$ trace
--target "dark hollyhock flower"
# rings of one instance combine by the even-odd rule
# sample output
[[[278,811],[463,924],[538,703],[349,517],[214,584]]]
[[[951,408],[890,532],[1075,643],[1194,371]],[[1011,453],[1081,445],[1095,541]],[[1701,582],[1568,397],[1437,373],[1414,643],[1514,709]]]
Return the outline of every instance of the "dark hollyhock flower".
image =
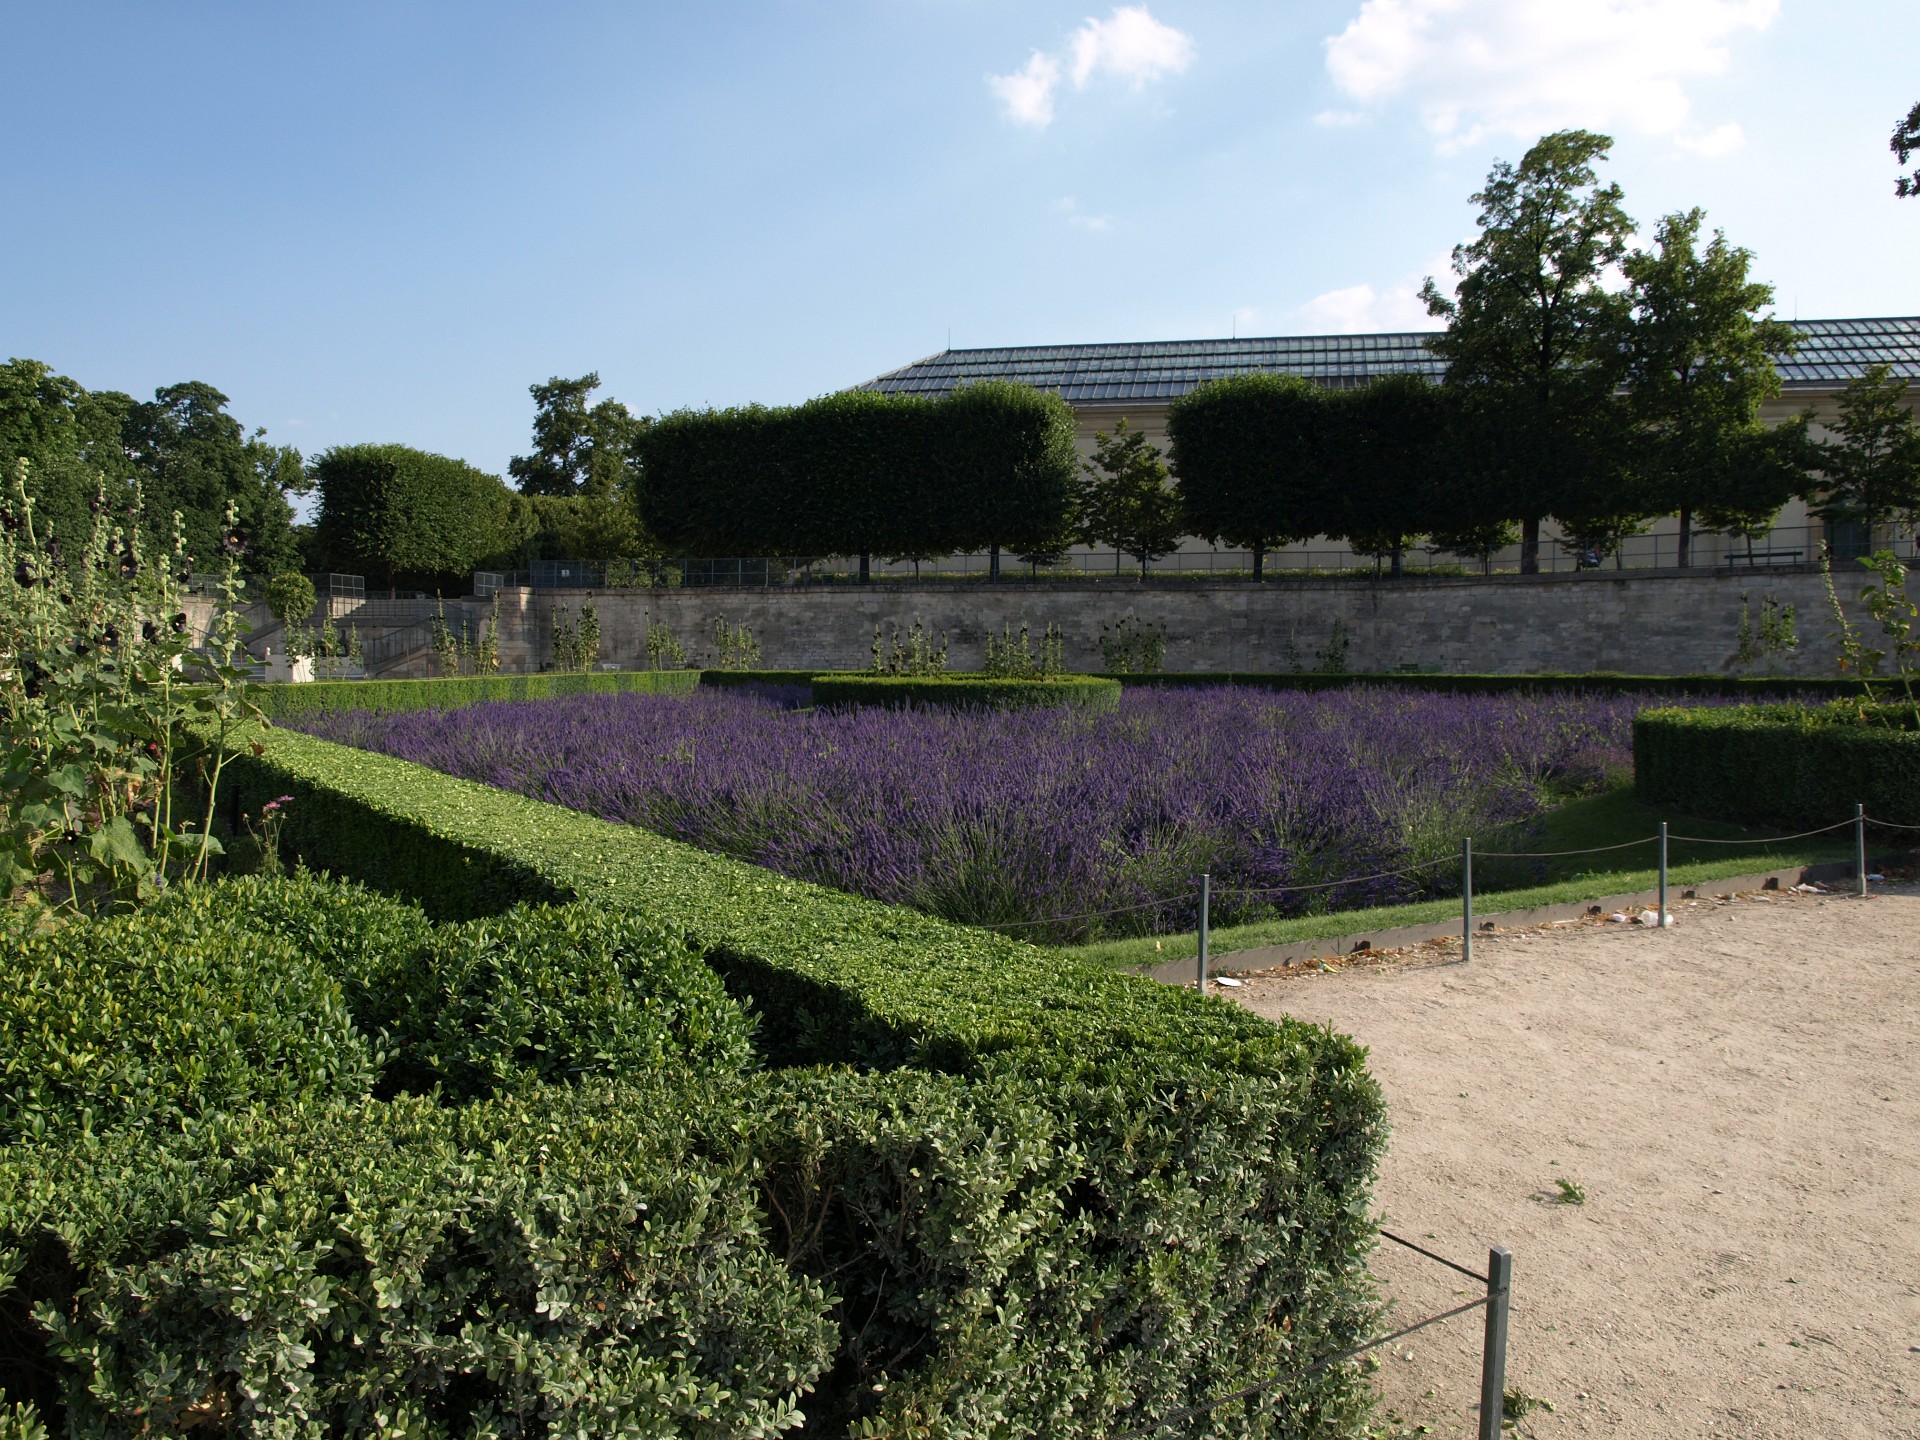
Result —
[[[183,611],[174,615],[169,623],[174,634],[178,635],[185,634],[187,627],[187,616]]]
[[[35,574],[27,561],[22,560],[17,563],[15,574],[16,583],[22,588],[31,588],[35,583]]]
[[[142,622],[142,640],[150,644],[159,638],[160,631],[155,622],[148,620]]]

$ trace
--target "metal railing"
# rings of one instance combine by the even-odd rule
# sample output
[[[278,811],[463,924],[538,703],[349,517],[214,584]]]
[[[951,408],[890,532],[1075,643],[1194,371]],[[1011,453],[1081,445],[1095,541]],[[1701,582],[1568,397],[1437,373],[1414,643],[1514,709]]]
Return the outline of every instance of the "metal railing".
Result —
[[[1251,581],[1253,572],[1252,552],[1232,549],[1180,550],[1141,562],[1126,553],[1081,548],[1045,564],[1002,553],[997,564],[986,553],[900,559],[870,556],[863,583],[859,556],[678,557],[640,561],[547,561],[523,571],[477,573],[474,593],[488,594],[507,585],[544,589],[669,588],[765,589],[803,586],[951,582],[1044,583],[1054,581]],[[1863,537],[1816,525],[1778,527],[1757,537],[1695,531],[1691,538],[1686,569],[1710,573],[1788,570],[1815,566],[1826,553],[1843,569],[1868,551]],[[1664,532],[1628,537],[1609,549],[1552,534],[1539,541],[1535,573],[1548,576],[1682,570],[1677,533]],[[1385,579],[1393,574],[1390,557],[1362,555],[1328,543],[1274,549],[1264,555],[1264,577],[1276,581],[1306,577]],[[1406,576],[1478,577],[1521,574],[1522,548],[1515,544],[1485,555],[1460,555],[1420,545],[1402,552],[1401,571]],[[1871,548],[1892,550],[1904,562],[1916,559],[1915,535],[1882,536]]]

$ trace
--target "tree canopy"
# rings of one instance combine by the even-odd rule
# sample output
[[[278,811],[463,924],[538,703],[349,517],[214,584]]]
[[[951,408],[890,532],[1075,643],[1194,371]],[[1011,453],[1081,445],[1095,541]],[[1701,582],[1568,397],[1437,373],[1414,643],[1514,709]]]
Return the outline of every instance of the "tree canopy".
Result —
[[[62,545],[77,545],[91,526],[91,506],[104,487],[108,504],[129,506],[136,480],[141,488],[140,513],[129,517],[154,545],[171,544],[173,512],[180,512],[187,548],[195,563],[210,568],[225,545],[240,545],[249,569],[261,573],[296,567],[299,561],[289,497],[309,488],[299,451],[266,443],[262,429],[248,434],[227,410],[228,398],[209,384],[190,382],[162,387],[148,403],[115,391],[90,391],[42,362],[17,358],[0,367],[0,465],[28,460],[30,494]],[[225,521],[230,504],[238,516],[234,533],[227,532]]]
[[[560,497],[585,496],[604,500],[625,494],[629,480],[629,452],[634,436],[647,422],[611,398],[589,406],[589,396],[601,385],[597,371],[572,380],[557,376],[528,388],[537,406],[533,430],[534,454],[512,458],[508,469],[524,494]]]
[[[1430,313],[1448,320],[1448,329],[1431,342],[1432,352],[1447,362],[1446,383],[1460,391],[1476,464],[1461,480],[1479,491],[1471,507],[1522,521],[1522,572],[1537,571],[1540,522],[1573,498],[1613,479],[1619,426],[1612,399],[1620,375],[1623,298],[1605,286],[1606,273],[1624,257],[1632,228],[1617,184],[1600,184],[1595,166],[1610,152],[1611,138],[1581,130],[1565,130],[1542,137],[1516,165],[1500,160],[1473,199],[1480,207],[1480,236],[1452,252],[1458,292],[1450,299],[1430,277],[1421,291]]]
[[[1084,478],[1079,505],[1083,539],[1093,546],[1112,546],[1118,555],[1132,556],[1144,577],[1150,561],[1177,549],[1183,531],[1178,497],[1167,487],[1168,468],[1159,451],[1143,433],[1131,430],[1126,417],[1122,416],[1111,433],[1096,432],[1094,460],[1083,463]]]
[[[1327,391],[1300,377],[1253,372],[1208,382],[1172,402],[1166,422],[1184,524],[1189,533],[1252,551],[1256,579],[1263,573],[1266,549],[1323,533],[1342,534],[1347,513],[1334,457],[1331,404]]]
[[[391,592],[401,575],[429,579],[463,576],[486,560],[518,546],[526,536],[516,529],[514,497],[500,479],[463,462],[397,444],[339,446],[322,453],[312,464],[321,497],[316,542],[328,563],[383,576]]]
[[[1920,103],[1916,103],[1900,123],[1896,125],[1889,145],[1902,168],[1906,166],[1916,153],[1920,153]],[[1896,194],[1901,198],[1920,197],[1920,169],[1916,169],[1911,175],[1901,175],[1896,182]]]
[[[1704,213],[1697,209],[1666,216],[1656,228],[1652,249],[1633,251],[1622,260],[1631,315],[1625,333],[1627,409],[1634,426],[1629,482],[1619,486],[1619,510],[1646,515],[1678,514],[1678,564],[1690,564],[1692,526],[1697,517],[1716,529],[1751,530],[1767,523],[1803,484],[1783,451],[1770,457],[1759,410],[1781,387],[1772,357],[1791,353],[1799,338],[1792,325],[1759,315],[1773,300],[1773,288],[1750,279],[1751,252],[1729,244],[1717,229],[1703,249],[1699,242]]]
[[[1826,426],[1832,438],[1817,445],[1819,467],[1823,482],[1815,497],[1814,512],[1829,523],[1855,523],[1871,528],[1894,520],[1913,521],[1920,516],[1920,425],[1909,402],[1909,382],[1893,374],[1887,365],[1876,365],[1846,386],[1838,401],[1838,416]]]
[[[1451,397],[1447,391],[1418,375],[1391,375],[1332,397],[1334,471],[1345,514],[1341,533],[1357,554],[1388,556],[1395,576],[1401,571],[1405,551],[1417,538],[1464,522],[1453,484],[1455,461]]]

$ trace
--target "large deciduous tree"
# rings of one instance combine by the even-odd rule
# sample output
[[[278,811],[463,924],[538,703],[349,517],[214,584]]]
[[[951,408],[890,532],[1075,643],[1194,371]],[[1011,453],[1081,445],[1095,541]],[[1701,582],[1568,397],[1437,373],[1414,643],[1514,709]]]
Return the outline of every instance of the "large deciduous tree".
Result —
[[[1747,531],[1766,524],[1804,484],[1791,465],[1770,457],[1760,417],[1761,405],[1781,391],[1773,358],[1791,353],[1798,340],[1792,325],[1759,314],[1773,302],[1773,287],[1750,279],[1751,251],[1729,244],[1719,231],[1701,248],[1702,211],[1696,209],[1667,216],[1657,226],[1652,248],[1633,252],[1622,262],[1632,312],[1626,334],[1628,410],[1634,424],[1631,492],[1642,514],[1678,514],[1678,565],[1690,565],[1694,521],[1699,517],[1714,528]]]
[[[1255,372],[1208,382],[1172,402],[1166,427],[1185,531],[1251,551],[1255,578],[1262,578],[1267,549],[1321,534],[1343,534],[1347,513],[1334,450],[1332,404],[1328,391],[1300,377]]]
[[[0,484],[10,489],[18,460],[28,462],[27,484],[39,520],[69,553],[77,555],[92,527],[91,506],[104,489],[108,503],[121,510],[130,499],[131,468],[121,444],[121,423],[132,402],[127,396],[92,393],[40,361],[16,358],[0,367]]]
[[[596,372],[574,379],[558,377],[528,387],[537,407],[533,428],[534,454],[511,458],[508,469],[524,494],[564,497],[573,496],[611,498],[626,492],[629,454],[634,435],[647,422],[611,398],[589,405],[589,397],[601,384]]]
[[[141,480],[145,507],[153,518],[181,511],[189,551],[200,566],[210,568],[225,544],[243,546],[248,569],[264,574],[298,568],[301,559],[292,528],[293,514],[289,496],[311,488],[299,451],[267,444],[263,428],[248,434],[226,410],[228,397],[203,382],[186,382],[157,389],[154,401],[134,403],[125,413],[122,434],[125,451]],[[224,532],[225,513],[230,504],[236,513],[237,536]]]
[[[1814,513],[1828,522],[1867,526],[1870,545],[1872,528],[1896,520],[1912,521],[1920,517],[1920,425],[1912,408],[1910,384],[1883,364],[1873,366],[1846,386],[1838,400],[1838,415],[1827,427],[1832,438],[1816,445],[1822,482],[1815,496]]]
[[[1578,129],[1544,135],[1516,165],[1498,161],[1478,194],[1480,236],[1452,252],[1458,292],[1450,299],[1430,277],[1421,291],[1430,313],[1447,320],[1449,328],[1430,343],[1433,352],[1447,362],[1446,382],[1461,392],[1473,437],[1473,469],[1463,478],[1482,492],[1481,505],[1522,521],[1522,572],[1536,574],[1541,520],[1614,479],[1619,424],[1612,400],[1621,369],[1619,339],[1624,301],[1603,282],[1625,253],[1631,228],[1617,184],[1600,184],[1595,166],[1609,154],[1611,138]]]

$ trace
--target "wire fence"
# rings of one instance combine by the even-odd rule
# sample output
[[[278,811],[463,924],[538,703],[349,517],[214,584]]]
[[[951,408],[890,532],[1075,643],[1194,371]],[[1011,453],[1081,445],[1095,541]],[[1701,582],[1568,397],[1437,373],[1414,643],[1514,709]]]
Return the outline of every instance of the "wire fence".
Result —
[[[1004,933],[1072,926],[1085,930],[1087,923],[1122,915],[1190,908],[1196,913],[1197,963],[1196,982],[1203,990],[1208,979],[1213,903],[1217,900],[1270,901],[1410,878],[1453,864],[1460,865],[1463,961],[1472,959],[1475,861],[1539,861],[1615,853],[1650,846],[1656,847],[1658,922],[1663,927],[1671,923],[1667,901],[1671,845],[1746,847],[1775,846],[1852,829],[1855,837],[1854,867],[1858,895],[1867,895],[1866,834],[1868,828],[1920,832],[1920,825],[1870,818],[1858,804],[1854,816],[1828,825],[1790,834],[1755,837],[1711,837],[1672,834],[1664,821],[1656,834],[1607,845],[1550,851],[1476,851],[1469,836],[1458,855],[1437,857],[1396,869],[1297,884],[1214,889],[1211,873],[1198,876],[1196,890],[1128,904],[1068,914],[980,924],[978,928]]]

